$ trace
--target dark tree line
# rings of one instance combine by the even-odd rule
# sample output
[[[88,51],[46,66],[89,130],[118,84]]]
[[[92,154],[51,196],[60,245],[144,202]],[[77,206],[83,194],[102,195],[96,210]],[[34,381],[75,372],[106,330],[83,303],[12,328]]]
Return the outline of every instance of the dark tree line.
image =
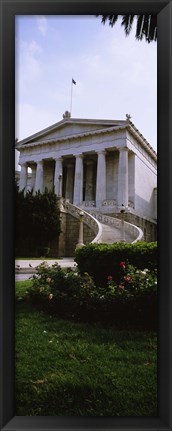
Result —
[[[47,256],[50,250],[52,242],[58,241],[60,230],[60,221],[57,197],[53,191],[51,192],[46,191],[43,193],[38,192],[34,195],[29,190],[25,195],[24,191],[19,191],[18,187],[16,184],[15,205],[16,212],[15,217],[15,236],[16,256],[28,256],[26,257]]]

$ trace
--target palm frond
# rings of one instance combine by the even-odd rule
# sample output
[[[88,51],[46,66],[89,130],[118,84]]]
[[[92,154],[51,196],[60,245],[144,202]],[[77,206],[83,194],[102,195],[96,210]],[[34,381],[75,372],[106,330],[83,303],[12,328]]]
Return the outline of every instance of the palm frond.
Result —
[[[101,21],[104,25],[107,21],[109,21],[109,25],[112,27],[114,26],[118,18],[118,15],[114,15],[110,14],[112,15],[101,15],[102,19],[101,20]],[[96,15],[96,17],[100,16],[100,15]]]
[[[148,42],[152,41],[156,41],[157,39],[157,16],[155,15],[150,15],[151,19],[150,17],[150,25],[149,29]]]
[[[127,37],[128,36],[132,28],[132,26],[135,15],[123,15],[122,21],[121,25],[124,26],[124,30]]]
[[[136,33],[135,35],[136,39],[140,41],[144,38],[149,43],[152,41],[156,41],[157,39],[157,16],[155,15],[131,15],[127,14],[129,15],[122,15],[122,20],[121,24],[123,27],[126,35],[127,37],[130,33],[132,28],[133,22],[135,17],[137,17]],[[111,15],[101,15],[101,19],[101,21],[104,25],[108,20],[110,26],[113,27],[117,21],[120,15],[115,15],[109,14]],[[97,17],[100,16],[100,15],[96,15]]]

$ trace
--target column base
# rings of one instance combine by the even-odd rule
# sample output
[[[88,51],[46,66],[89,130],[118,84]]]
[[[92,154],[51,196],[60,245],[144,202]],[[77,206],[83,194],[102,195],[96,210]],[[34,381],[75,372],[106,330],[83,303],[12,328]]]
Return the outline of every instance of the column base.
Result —
[[[83,246],[85,246],[85,244],[83,243],[78,243],[76,246],[76,248]]]

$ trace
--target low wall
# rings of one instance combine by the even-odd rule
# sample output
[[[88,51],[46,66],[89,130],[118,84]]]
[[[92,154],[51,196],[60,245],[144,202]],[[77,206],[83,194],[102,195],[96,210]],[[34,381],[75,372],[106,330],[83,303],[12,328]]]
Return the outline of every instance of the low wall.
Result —
[[[75,249],[79,239],[79,224],[81,223],[78,221],[80,220],[68,213],[62,212],[61,215],[61,229],[62,231],[59,238],[58,250],[58,256],[61,257],[67,256],[68,257],[72,257],[74,254]],[[89,243],[95,238],[95,234],[91,228],[87,225],[84,222],[83,227],[83,240],[85,245]]]

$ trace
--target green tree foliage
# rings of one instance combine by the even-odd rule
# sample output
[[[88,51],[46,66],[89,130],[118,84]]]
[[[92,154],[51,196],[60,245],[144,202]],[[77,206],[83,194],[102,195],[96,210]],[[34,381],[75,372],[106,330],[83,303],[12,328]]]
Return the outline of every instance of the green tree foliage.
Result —
[[[104,24],[108,21],[110,26],[113,27],[117,21],[119,17],[122,17],[122,21],[121,24],[124,29],[126,36],[130,34],[133,24],[135,17],[136,19],[136,31],[135,35],[136,39],[140,41],[144,39],[149,43],[157,40],[157,17],[156,15],[152,15],[148,14],[150,15],[121,15],[123,16],[117,15],[101,15],[102,19],[102,23]]]
[[[42,194],[38,192],[34,195],[29,190],[25,195],[24,190],[19,191],[17,184],[16,187],[15,203],[16,211],[16,255],[37,256],[42,253],[43,248],[45,249],[51,248],[51,242],[58,239],[60,231],[60,222],[57,198],[54,192],[45,190]]]

